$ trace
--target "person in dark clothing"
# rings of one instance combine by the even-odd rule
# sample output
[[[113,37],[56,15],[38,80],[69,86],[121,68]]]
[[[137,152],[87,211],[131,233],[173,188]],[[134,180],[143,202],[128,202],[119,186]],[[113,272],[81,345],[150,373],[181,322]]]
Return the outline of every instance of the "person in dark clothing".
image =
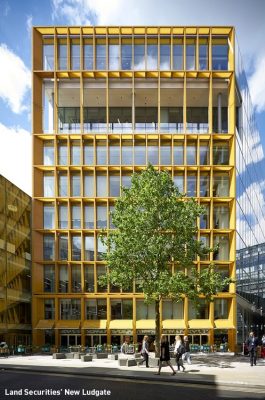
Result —
[[[169,344],[166,335],[161,335],[160,348],[160,352],[159,369],[157,374],[155,375],[160,375],[160,372],[162,367],[162,363],[165,362],[170,367],[172,371],[172,375],[175,375],[176,373],[170,361],[170,357]]]
[[[144,336],[142,344],[141,354],[143,358],[138,364],[139,365],[144,363],[145,361],[146,363],[146,367],[149,368],[149,347],[148,336]]]
[[[184,340],[183,343],[185,350],[185,352],[182,356],[182,361],[184,362],[186,360],[188,364],[192,364],[191,363],[190,346],[188,336],[184,336]]]
[[[249,337],[246,342],[248,348],[250,360],[250,366],[256,365],[257,354],[258,338],[256,337],[255,336],[254,332],[250,332]]]

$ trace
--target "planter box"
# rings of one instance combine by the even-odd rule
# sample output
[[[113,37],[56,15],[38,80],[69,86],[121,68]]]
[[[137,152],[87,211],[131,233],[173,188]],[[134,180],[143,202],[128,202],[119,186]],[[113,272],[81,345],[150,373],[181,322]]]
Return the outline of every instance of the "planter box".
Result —
[[[128,359],[126,365],[127,367],[136,366],[137,364],[137,363],[135,359]]]
[[[66,358],[66,354],[64,353],[56,353],[54,354],[53,355],[53,359],[65,359]]]
[[[118,360],[118,354],[108,354],[108,359],[113,360]]]
[[[106,353],[96,353],[92,356],[96,359],[103,359],[108,358],[108,354]]]
[[[149,358],[149,366],[152,367],[158,367],[159,363],[159,358]]]
[[[91,355],[81,355],[81,361],[84,362],[92,362],[93,356]]]
[[[73,359],[74,357],[74,353],[70,352],[72,353],[65,353],[65,358],[68,359]]]
[[[127,363],[128,359],[126,358],[120,358],[118,361],[118,366],[127,366]]]

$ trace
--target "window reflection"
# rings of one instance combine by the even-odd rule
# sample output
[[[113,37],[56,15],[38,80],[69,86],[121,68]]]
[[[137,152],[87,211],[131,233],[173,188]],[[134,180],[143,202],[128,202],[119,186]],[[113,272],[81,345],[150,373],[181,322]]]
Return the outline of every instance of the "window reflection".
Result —
[[[97,44],[96,47],[96,69],[99,70],[105,70],[106,68],[106,45],[104,44]],[[104,38],[102,41],[105,42]]]
[[[109,69],[112,70],[118,70],[120,69],[119,60],[119,56],[120,48],[117,39],[117,44],[113,39],[113,43],[108,45],[110,46],[108,47],[109,51]]]
[[[160,70],[170,70],[170,39],[160,39]]]
[[[122,62],[122,70],[132,70],[132,45],[130,40],[128,39],[123,39],[122,42],[121,50]]]
[[[195,39],[188,39],[187,37],[186,42],[186,70],[195,70]]]
[[[147,69],[153,70],[157,70],[158,60],[158,56],[157,39],[148,39],[147,44]]]
[[[144,39],[135,39],[134,50],[134,69],[137,70],[144,70],[145,68],[145,50]]]

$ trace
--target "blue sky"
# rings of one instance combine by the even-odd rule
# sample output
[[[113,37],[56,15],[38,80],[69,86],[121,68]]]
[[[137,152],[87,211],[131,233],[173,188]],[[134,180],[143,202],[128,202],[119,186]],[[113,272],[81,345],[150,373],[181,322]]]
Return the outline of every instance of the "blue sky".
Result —
[[[234,25],[237,31],[237,35],[244,61],[246,72],[249,79],[252,100],[257,112],[256,116],[263,146],[265,149],[265,47],[264,43],[265,31],[265,1],[261,0],[188,0],[70,0],[0,0],[0,173],[7,177],[24,190],[31,194],[31,144],[30,140],[31,126],[31,25],[89,25],[94,24],[105,25]]]

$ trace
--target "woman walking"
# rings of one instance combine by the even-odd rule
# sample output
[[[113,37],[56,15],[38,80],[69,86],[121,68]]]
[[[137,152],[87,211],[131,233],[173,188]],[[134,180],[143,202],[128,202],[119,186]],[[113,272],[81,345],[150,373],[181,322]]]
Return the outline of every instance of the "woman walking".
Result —
[[[170,367],[172,371],[172,375],[175,375],[176,373],[174,370],[173,366],[171,364],[170,359],[169,344],[166,335],[161,335],[160,348],[160,352],[159,369],[157,374],[156,372],[156,375],[160,375],[160,372],[162,367],[162,363],[165,362],[166,362],[169,367]]]
[[[148,336],[144,336],[142,343],[142,345],[141,354],[143,358],[138,364],[139,365],[144,363],[145,361],[146,363],[146,368],[149,368],[149,349]]]
[[[185,367],[183,365],[182,356],[185,352],[185,348],[182,342],[182,340],[180,336],[178,334],[175,338],[175,346],[174,353],[176,357],[176,363],[178,368],[178,372],[180,370],[180,366],[182,367],[183,371],[185,371]]]

